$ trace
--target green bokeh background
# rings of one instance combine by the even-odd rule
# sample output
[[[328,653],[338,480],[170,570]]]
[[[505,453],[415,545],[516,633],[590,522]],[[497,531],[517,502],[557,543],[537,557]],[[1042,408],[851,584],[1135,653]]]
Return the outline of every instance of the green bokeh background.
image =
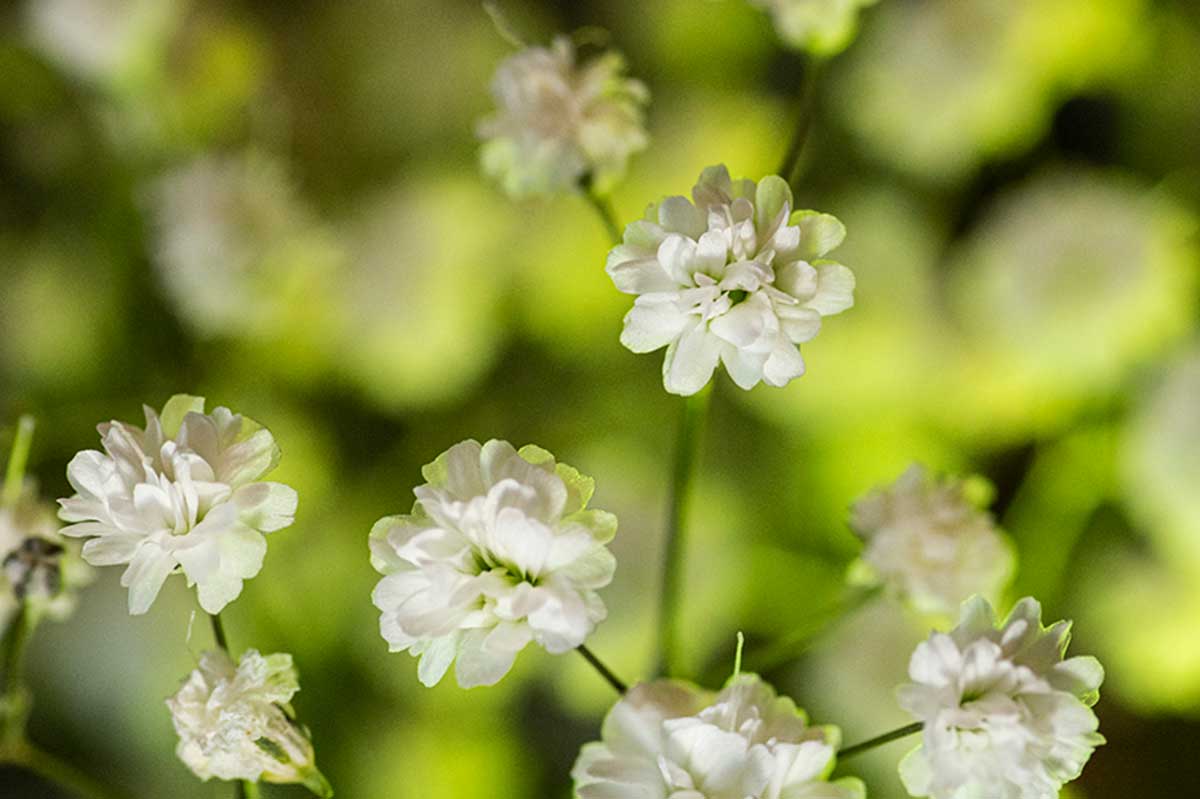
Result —
[[[285,452],[276,476],[301,492],[296,525],[272,535],[264,570],[224,614],[233,647],[293,652],[302,676],[296,709],[313,730],[320,765],[343,798],[569,797],[569,767],[613,698],[582,660],[528,649],[497,688],[420,687],[408,655],[390,655],[378,634],[365,536],[375,518],[408,509],[420,466],[463,437],[537,443],[596,479],[595,506],[618,513],[617,574],[593,648],[630,680],[650,669],[669,459],[680,402],[661,390],[659,356],[633,356],[616,340],[629,302],[604,275],[604,229],[578,196],[514,203],[483,181],[476,168],[475,121],[488,111],[490,73],[510,50],[477,4],[463,0],[284,1],[28,0],[0,10],[0,452],[19,412],[39,417],[32,467],[47,497],[64,496],[70,455],[97,445],[97,421],[133,420],[177,391],[202,394],[269,425]],[[996,485],[995,512],[1019,546],[1021,568],[1009,598],[1035,593],[1051,618],[1075,618],[1074,652],[1098,654],[1110,672],[1097,710],[1108,741],[1068,793],[1073,797],[1184,796],[1200,777],[1200,338],[1197,334],[1197,216],[1200,193],[1200,6],[1189,0],[884,0],[864,13],[861,36],[823,70],[796,202],[840,216],[850,233],[838,256],[858,275],[857,304],[803,348],[810,372],[786,388],[741,392],[720,378],[705,439],[688,551],[684,628],[693,676],[721,680],[740,629],[754,648],[807,629],[820,632],[766,676],[852,742],[905,722],[891,695],[927,623],[884,599],[823,625],[859,545],[846,526],[848,504],[917,460],[939,470],[982,473]],[[514,1],[503,5],[530,41],[589,26],[604,27],[652,92],[649,151],[635,158],[613,201],[625,221],[661,195],[685,193],[709,163],[755,178],[775,170],[794,122],[804,60],[780,45],[767,17],[741,0]],[[230,785],[197,782],[173,756],[174,736],[164,703],[211,639],[182,580],[171,580],[148,615],[129,618],[117,568],[103,570],[69,622],[41,627],[32,648],[33,739],[138,797],[230,797]],[[903,797],[894,766],[909,741],[853,762],[874,798]],[[0,796],[54,797],[53,789],[0,770]],[[302,789],[270,787],[267,797],[303,796]]]

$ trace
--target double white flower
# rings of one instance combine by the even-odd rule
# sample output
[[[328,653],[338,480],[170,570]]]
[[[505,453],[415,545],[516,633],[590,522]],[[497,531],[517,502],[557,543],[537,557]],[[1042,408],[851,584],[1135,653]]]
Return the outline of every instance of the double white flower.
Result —
[[[574,45],[566,36],[558,36],[550,47],[529,47],[509,57],[498,68],[491,86],[498,112],[480,122],[478,132],[484,142],[480,156],[485,173],[499,181],[507,193],[517,196],[575,191],[586,177],[598,191],[605,192],[624,174],[630,155],[645,148],[648,141],[643,122],[643,110],[649,95],[643,83],[625,76],[625,60],[616,52],[607,52],[583,64],[577,63]]]
[[[291,654],[281,653],[263,656],[253,649],[246,651],[236,665],[223,650],[205,651],[199,663],[174,696],[166,700],[178,736],[177,755],[199,779],[245,780],[303,784],[322,797],[333,793],[315,766],[313,748],[307,729],[297,722],[288,703],[300,687]]]
[[[146,429],[115,421],[98,426],[105,452],[89,450],[78,453],[68,465],[67,476],[77,494],[61,501],[60,518],[73,523],[61,530],[64,535],[90,538],[83,546],[83,559],[95,566],[128,564],[120,582],[129,589],[129,613],[146,613],[169,574],[181,568],[190,586],[196,584],[201,607],[215,614],[241,593],[243,581],[259,573],[267,547],[263,534],[291,525],[297,504],[296,492],[284,484],[259,481],[277,465],[280,452],[270,432],[253,421],[220,406],[205,415],[203,398],[176,394],[159,413],[145,406]]]
[[[1041,626],[1041,607],[1033,598],[1022,599],[998,629],[991,605],[977,596],[964,604],[958,626],[949,633],[934,633],[914,651],[909,668],[911,682],[898,690],[899,704],[924,722],[923,743],[901,762],[901,776],[910,794],[938,799],[963,799],[986,796],[990,799],[1055,799],[1064,783],[1077,777],[1096,746],[1103,742],[1093,710],[1104,674],[1099,662],[1091,657],[1063,658],[1069,639],[1069,622],[1059,622],[1047,629]]]
[[[878,0],[750,0],[754,4],[770,12],[778,34],[790,47],[809,51],[818,55],[832,55],[844,49],[851,41],[857,28],[860,9],[878,2]]]
[[[427,483],[414,489],[417,500],[411,514],[387,517],[376,523],[370,535],[371,563],[385,576],[374,590],[373,601],[381,611],[381,633],[392,651],[407,651],[420,658],[419,679],[428,687],[438,683],[454,660],[458,683],[464,687],[494,684],[509,671],[517,654],[531,639],[555,655],[579,646],[607,614],[596,590],[611,582],[616,561],[605,545],[616,534],[616,517],[604,511],[585,509],[593,490],[593,481],[565,464],[556,464],[551,453],[530,445],[518,451],[505,441],[491,440],[482,446],[472,439],[457,444],[422,470]]]
[[[828,783],[840,737],[839,731],[833,726],[810,727],[790,698],[777,697],[773,689],[753,674],[736,677],[716,696],[686,683],[664,680],[636,685],[612,708],[603,725],[602,741],[584,745],[572,773],[579,799],[859,799],[865,795],[862,784],[852,777]]]
[[[806,371],[797,344],[814,338],[821,327],[821,317],[841,312],[853,305],[854,275],[840,263],[819,259],[841,243],[846,231],[835,217],[810,211],[792,212],[792,193],[784,179],[770,175],[757,184],[749,180],[732,181],[724,165],[706,168],[692,192],[693,201],[681,196],[668,197],[626,228],[623,242],[609,253],[606,270],[620,291],[639,296],[625,319],[620,341],[633,352],[649,352],[667,346],[663,370],[666,391],[683,395],[695,394],[707,384],[719,361],[739,387],[749,389],[761,382],[781,387]]]
[[[962,602],[976,593],[994,599],[1013,575],[1015,561],[1012,546],[997,527],[991,515],[980,507],[983,497],[971,489],[979,483],[950,477],[934,477],[918,464],[912,465],[889,487],[875,489],[852,506],[851,527],[865,543],[859,576],[872,582],[880,582],[898,597],[912,604],[918,611],[953,618]]]

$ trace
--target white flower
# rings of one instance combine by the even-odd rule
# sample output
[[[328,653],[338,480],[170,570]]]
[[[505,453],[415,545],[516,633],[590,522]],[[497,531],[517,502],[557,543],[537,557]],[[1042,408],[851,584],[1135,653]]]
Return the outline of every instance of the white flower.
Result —
[[[643,123],[643,108],[649,99],[645,85],[624,75],[624,58],[610,51],[582,64],[577,64],[574,46],[567,37],[559,36],[550,47],[530,47],[509,57],[498,68],[491,87],[498,111],[481,122],[477,133],[485,140],[480,154],[484,172],[498,180],[510,195],[517,196],[576,190],[585,178],[602,193],[624,174],[629,156],[645,148],[648,142]]]
[[[579,799],[856,799],[866,795],[860,782],[852,777],[828,783],[841,733],[834,726],[808,727],[805,716],[787,697],[777,697],[773,689],[751,673],[736,676],[718,695],[685,683],[664,680],[636,685],[611,709],[603,724],[602,741],[583,746],[572,773]]]
[[[130,614],[147,612],[168,575],[181,567],[189,586],[197,584],[200,605],[209,613],[217,613],[240,594],[243,581],[258,574],[267,548],[263,534],[291,525],[298,497],[290,486],[259,480],[276,466],[280,452],[270,432],[253,421],[222,407],[204,415],[204,398],[176,394],[159,414],[147,406],[145,430],[117,421],[98,426],[105,452],[89,450],[78,453],[68,465],[67,477],[77,494],[61,501],[60,518],[73,523],[62,530],[63,535],[91,537],[83,546],[83,559],[95,566],[129,564],[120,581],[129,589]]]
[[[753,4],[768,10],[772,16],[778,34],[789,46],[822,55],[832,55],[844,49],[852,39],[857,27],[859,9],[873,4],[879,0],[750,0]]]
[[[79,558],[78,545],[73,546],[62,538],[52,508],[39,502],[32,481],[27,481],[14,505],[0,508],[0,635],[22,602],[29,603],[38,615],[45,615],[57,620],[65,619],[74,610],[78,589],[92,581],[92,569]]]
[[[945,799],[1055,799],[1063,783],[1076,778],[1102,738],[1097,732],[1098,722],[1092,708],[1104,675],[1100,663],[1090,656],[1063,659],[1069,639],[1069,622],[1059,622],[1047,629],[1041,626],[1041,607],[1033,598],[1022,599],[998,629],[991,606],[978,596],[964,604],[958,627],[948,633],[934,633],[914,651],[908,670],[912,682],[898,689],[899,703],[924,723],[923,743],[902,761],[899,772],[910,794]]]
[[[792,194],[785,180],[770,175],[757,184],[749,180],[732,181],[724,165],[706,168],[692,192],[694,203],[681,196],[668,197],[626,228],[623,242],[609,253],[606,270],[620,291],[639,296],[625,318],[621,341],[630,351],[641,353],[667,347],[663,370],[666,391],[689,396],[706,386],[719,360],[737,385],[748,390],[761,381],[781,387],[806,370],[797,345],[815,337],[823,316],[839,313],[853,305],[854,275],[840,263],[818,259],[842,242],[846,230],[835,217],[810,211],[792,212]]]
[[[205,651],[197,668],[185,680],[176,694],[166,700],[178,736],[177,755],[202,781],[210,778],[304,784],[320,795],[333,795],[315,766],[313,748],[307,729],[297,722],[288,703],[300,687],[291,654],[280,653],[264,656],[252,649],[245,652],[236,666],[224,650]]]
[[[931,476],[921,465],[913,464],[888,488],[875,489],[852,505],[851,527],[866,544],[862,557],[863,576],[872,581],[877,581],[922,612],[953,617],[962,602],[976,593],[994,599],[1011,577],[1016,563],[1011,545],[997,528],[991,515],[979,507],[983,498],[973,490],[981,481]]]
[[[32,41],[56,61],[79,76],[99,82],[111,82],[126,77],[129,71],[139,65],[139,59],[156,50],[182,17],[183,4],[176,0],[35,0],[26,4],[27,24]]]
[[[372,566],[385,575],[373,592],[373,601],[381,611],[381,633],[392,651],[406,651],[421,658],[418,677],[427,686],[435,685],[455,659],[457,682],[464,687],[494,684],[509,671],[518,652],[532,639],[555,655],[580,646],[607,612],[596,591],[612,580],[616,561],[604,545],[615,535],[617,520],[608,512],[585,509],[594,482],[534,445],[516,451],[508,442],[492,440],[482,446],[470,439],[456,445],[422,470],[427,483],[414,489],[417,500],[411,514],[380,519],[370,534]]]

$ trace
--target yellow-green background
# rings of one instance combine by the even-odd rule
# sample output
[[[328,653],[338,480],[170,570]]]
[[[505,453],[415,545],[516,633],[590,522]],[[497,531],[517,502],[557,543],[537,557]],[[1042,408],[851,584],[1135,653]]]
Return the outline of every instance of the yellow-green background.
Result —
[[[377,630],[365,536],[374,518],[408,509],[421,465],[464,437],[537,443],[597,479],[595,505],[618,513],[617,574],[593,648],[630,680],[649,669],[669,457],[679,402],[660,388],[660,355],[633,356],[616,340],[629,302],[602,272],[608,241],[578,196],[514,203],[483,181],[476,168],[475,121],[489,110],[488,79],[509,49],[477,4],[463,0],[142,2],[135,30],[103,69],[73,56],[72,42],[31,24],[33,0],[0,10],[0,451],[19,412],[39,417],[32,467],[50,499],[66,493],[65,464],[76,450],[97,446],[97,421],[133,420],[177,391],[201,394],[265,422],[285,452],[277,475],[302,496],[295,526],[272,535],[264,570],[224,614],[234,647],[293,652],[302,677],[296,708],[313,730],[319,762],[342,798],[566,797],[577,747],[595,737],[611,691],[579,660],[528,649],[497,688],[420,687],[410,657],[389,654]],[[865,13],[861,37],[823,72],[796,202],[840,216],[850,233],[838,254],[858,275],[857,304],[803,348],[810,372],[786,388],[741,392],[719,377],[703,451],[688,556],[684,626],[692,673],[719,680],[741,629],[754,648],[809,624],[833,603],[859,546],[845,525],[848,503],[917,459],[939,470],[982,472],[997,485],[997,513],[1021,550],[1014,596],[1036,593],[1050,618],[1076,618],[1073,652],[1098,654],[1109,669],[1098,711],[1106,737],[1071,797],[1187,796],[1200,773],[1200,340],[1197,336],[1196,214],[1200,193],[1200,6],[1187,0],[883,0]],[[625,221],[663,194],[685,193],[703,166],[724,161],[737,176],[775,171],[794,120],[803,60],[779,44],[767,17],[740,0],[506,3],[515,27],[532,40],[592,25],[604,27],[654,94],[647,123],[653,140],[613,199]],[[146,616],[128,617],[118,569],[104,569],[69,622],[42,627],[32,647],[33,738],[136,797],[230,797],[230,785],[198,783],[174,757],[170,717],[163,703],[211,639],[190,591],[175,577]],[[800,659],[767,675],[814,715],[856,741],[906,721],[890,697],[924,623],[884,600],[828,627]],[[157,263],[162,231],[179,222],[154,187],[197,157],[266,165],[251,218],[227,212],[225,221],[259,247],[232,295],[190,299],[168,291]],[[910,741],[853,762],[877,798],[903,797],[893,766]],[[53,796],[49,789],[0,770],[0,796]],[[108,20],[138,2],[85,0]],[[99,41],[105,26],[83,26],[84,41]],[[300,789],[270,788],[266,796],[301,796]]]

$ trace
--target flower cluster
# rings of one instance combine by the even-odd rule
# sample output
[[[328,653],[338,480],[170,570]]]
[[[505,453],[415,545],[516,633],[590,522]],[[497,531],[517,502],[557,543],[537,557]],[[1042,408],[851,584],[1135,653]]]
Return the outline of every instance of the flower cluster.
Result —
[[[851,41],[857,28],[859,10],[879,0],[750,0],[770,13],[779,36],[791,47],[821,55],[832,55],[844,49]]]
[[[411,514],[383,518],[375,525],[370,535],[371,562],[383,575],[372,596],[381,613],[381,633],[392,651],[407,651],[420,658],[419,678],[426,685],[436,685],[455,660],[457,681],[464,687],[494,684],[509,671],[518,653],[531,639],[555,655],[580,646],[607,612],[596,591],[611,582],[616,562],[605,545],[615,535],[617,519],[605,511],[586,509],[594,483],[540,448],[528,446],[518,451],[505,441],[491,440],[482,445],[470,439],[454,446],[422,470],[427,483],[414,489],[417,499]]]
[[[574,191],[587,179],[595,190],[603,193],[624,174],[629,156],[645,148],[648,141],[643,122],[643,109],[649,98],[644,84],[625,76],[624,58],[611,51],[580,64],[571,40],[560,35],[550,47],[530,47],[511,56],[498,67],[491,89],[498,111],[481,122],[477,131],[484,142],[480,156],[485,173],[499,181],[508,194],[518,196]]]
[[[22,602],[30,604],[38,614],[61,620],[70,614],[75,607],[77,590],[93,580],[92,570],[80,560],[77,545],[73,546],[62,538],[52,509],[39,502],[32,482],[26,482],[15,504],[0,507],[0,631],[5,629]]]
[[[899,704],[923,722],[923,743],[901,762],[901,776],[910,794],[943,799],[984,796],[1000,799],[1054,799],[1064,783],[1077,777],[1096,746],[1103,743],[1093,710],[1104,674],[1099,662],[1090,657],[1064,658],[1069,638],[1069,622],[1060,622],[1043,629],[1040,605],[1031,598],[1022,599],[998,628],[992,607],[978,596],[964,604],[958,626],[949,633],[934,633],[914,651],[908,671],[912,682],[898,689]]]
[[[704,169],[690,201],[682,196],[668,197],[626,228],[624,242],[609,253],[606,269],[620,291],[638,296],[625,319],[620,341],[633,352],[649,352],[667,346],[663,370],[666,391],[689,396],[706,386],[719,361],[739,387],[750,389],[761,381],[779,387],[804,374],[805,364],[796,345],[816,337],[823,316],[839,313],[853,305],[854,276],[846,266],[821,258],[841,243],[846,231],[835,217],[810,211],[792,212],[792,193],[784,179],[769,175],[757,184],[749,180],[732,181],[724,165]]]
[[[270,431],[222,406],[205,415],[203,398],[176,394],[159,413],[146,406],[144,429],[118,421],[99,425],[104,452],[89,450],[78,453],[68,465],[68,479],[77,494],[61,501],[60,518],[72,523],[61,531],[67,536],[89,537],[83,546],[83,559],[95,566],[128,564],[120,582],[129,589],[129,613],[146,613],[169,574],[180,568],[190,585],[197,585],[200,605],[209,613],[217,613],[240,594],[243,582],[259,573],[266,550],[264,534],[289,526],[298,503],[295,491],[286,485],[260,480],[278,464],[279,450]]]
[[[207,651],[175,695],[166,700],[179,738],[176,755],[201,779],[245,780],[303,784],[321,796],[333,795],[314,763],[314,753],[308,730],[297,722],[288,703],[300,687],[291,654],[279,653],[264,656],[252,649],[245,652],[236,665],[222,650]]]
[[[851,527],[865,543],[860,571],[867,580],[882,582],[892,593],[910,603],[920,612],[953,617],[964,600],[977,593],[994,599],[1014,573],[1015,559],[1010,543],[997,528],[991,515],[979,507],[986,491],[973,491],[982,481],[932,477],[923,467],[915,463],[890,486],[872,491],[852,506]]]
[[[835,726],[810,727],[791,699],[777,696],[772,688],[753,674],[738,675],[716,696],[686,683],[665,680],[636,685],[614,706],[603,723],[602,741],[584,745],[572,773],[579,799],[612,799],[623,797],[698,799],[860,799],[866,794],[860,782],[852,777],[828,783],[840,737]]]

